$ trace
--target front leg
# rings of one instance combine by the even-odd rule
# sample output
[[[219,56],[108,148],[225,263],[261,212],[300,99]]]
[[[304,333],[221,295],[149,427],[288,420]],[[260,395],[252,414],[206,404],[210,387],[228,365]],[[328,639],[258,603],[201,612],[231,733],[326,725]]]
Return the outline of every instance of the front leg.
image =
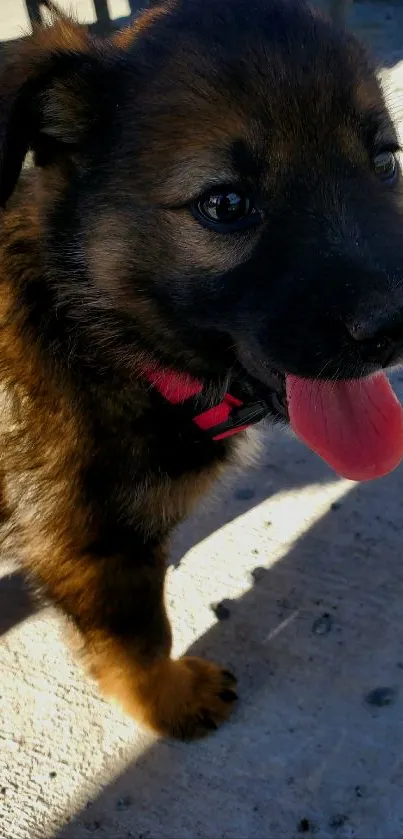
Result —
[[[175,660],[171,658],[171,631],[164,604],[164,582],[166,570],[166,555],[161,546],[142,544],[129,555],[101,555],[98,545],[96,552],[67,558],[47,569],[44,582],[50,595],[74,621],[84,639],[87,662],[103,691],[117,700],[127,712],[159,734],[185,739],[200,737],[217,728],[229,715],[236,696],[234,690],[235,678],[215,664],[191,656]]]

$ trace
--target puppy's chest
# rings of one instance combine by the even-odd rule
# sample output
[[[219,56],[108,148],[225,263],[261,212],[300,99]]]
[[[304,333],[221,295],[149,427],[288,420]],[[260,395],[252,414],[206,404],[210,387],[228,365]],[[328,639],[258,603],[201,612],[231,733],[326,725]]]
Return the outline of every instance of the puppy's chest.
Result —
[[[93,502],[103,505],[107,498],[109,510],[113,506],[119,512],[125,512],[125,518],[137,517],[158,518],[174,522],[183,518],[198,498],[220,474],[231,456],[234,447],[233,443],[216,443],[199,435],[190,418],[171,413],[154,405],[146,407],[133,398],[125,398],[122,392],[116,399],[105,401],[102,408],[92,411],[91,432],[93,451],[86,474],[86,487]]]
[[[188,480],[191,475],[195,478],[204,474],[215,473],[225,466],[234,447],[232,443],[224,445],[217,444],[207,439],[202,441],[192,427],[184,430],[179,428],[169,431],[164,426],[144,420],[134,420],[130,423],[130,417],[125,417],[125,422],[116,422],[107,427],[103,423],[101,429],[98,423],[93,439],[96,462],[103,471],[107,472],[111,480],[122,486],[148,483],[177,484]]]
[[[232,441],[214,442],[196,427],[188,410],[171,406],[152,394],[133,392],[129,389],[107,393],[107,397],[90,406],[88,413],[95,450],[109,461],[109,469],[114,465],[121,476],[126,473],[130,476],[139,475],[143,472],[161,474],[173,480],[189,473],[203,471],[227,460],[233,448]]]

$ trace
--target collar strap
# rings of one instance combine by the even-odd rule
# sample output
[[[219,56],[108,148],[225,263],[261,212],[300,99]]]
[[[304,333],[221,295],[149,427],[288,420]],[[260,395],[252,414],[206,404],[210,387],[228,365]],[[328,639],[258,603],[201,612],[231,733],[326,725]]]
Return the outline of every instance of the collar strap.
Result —
[[[194,416],[192,420],[199,429],[204,432],[214,441],[222,440],[247,429],[251,425],[256,423],[263,419],[268,413],[268,406],[262,401],[256,401],[245,404],[238,398],[226,393],[220,403]],[[142,367],[142,374],[164,399],[173,405],[181,404],[201,394],[203,390],[203,383],[187,374],[178,373],[153,366]]]

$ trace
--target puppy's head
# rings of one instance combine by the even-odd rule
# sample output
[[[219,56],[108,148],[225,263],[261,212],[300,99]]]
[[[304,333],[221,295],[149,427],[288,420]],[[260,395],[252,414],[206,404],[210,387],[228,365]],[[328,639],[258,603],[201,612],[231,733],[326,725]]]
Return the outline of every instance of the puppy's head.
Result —
[[[33,148],[37,165],[37,198],[43,219],[48,273],[67,303],[74,301],[75,311],[110,333],[109,338],[125,365],[140,351],[160,363],[211,380],[228,378],[232,370],[269,399],[287,390],[289,414],[297,431],[334,465],[352,476],[372,476],[342,463],[337,429],[331,432],[332,444],[326,443],[330,423],[343,424],[347,411],[352,424],[375,424],[367,405],[379,399],[398,436],[402,431],[384,380],[375,377],[354,387],[351,380],[364,378],[399,360],[403,345],[403,230],[396,136],[376,78],[361,47],[300,3],[281,0],[176,0],[145,13],[136,26],[109,42],[95,42],[77,27],[64,23],[38,33],[9,62],[1,83],[5,101],[0,180],[3,202],[12,191],[26,149]],[[348,444],[352,450],[359,437],[356,433]],[[370,433],[365,446],[376,446]],[[278,398],[272,412],[282,412]]]

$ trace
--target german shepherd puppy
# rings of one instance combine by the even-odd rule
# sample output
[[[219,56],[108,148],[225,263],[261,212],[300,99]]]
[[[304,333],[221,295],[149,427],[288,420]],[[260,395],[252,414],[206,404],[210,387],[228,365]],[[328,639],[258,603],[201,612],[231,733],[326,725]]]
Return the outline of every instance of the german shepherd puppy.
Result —
[[[196,658],[171,659],[171,632],[164,605],[164,581],[170,533],[238,451],[248,426],[266,416],[292,425],[297,434],[342,474],[360,480],[387,473],[400,461],[403,449],[402,412],[381,370],[399,361],[403,339],[403,222],[396,135],[373,70],[361,46],[301,3],[287,0],[174,0],[146,11],[134,26],[108,40],[96,40],[74,22],[59,21],[9,50],[0,78],[0,388],[1,402],[0,447],[1,511],[6,542],[16,550],[33,581],[70,619],[82,638],[88,665],[104,691],[155,732],[182,738],[200,737],[226,719],[236,698],[234,677],[218,665]],[[29,178],[19,176],[27,151],[33,151],[35,166]]]

